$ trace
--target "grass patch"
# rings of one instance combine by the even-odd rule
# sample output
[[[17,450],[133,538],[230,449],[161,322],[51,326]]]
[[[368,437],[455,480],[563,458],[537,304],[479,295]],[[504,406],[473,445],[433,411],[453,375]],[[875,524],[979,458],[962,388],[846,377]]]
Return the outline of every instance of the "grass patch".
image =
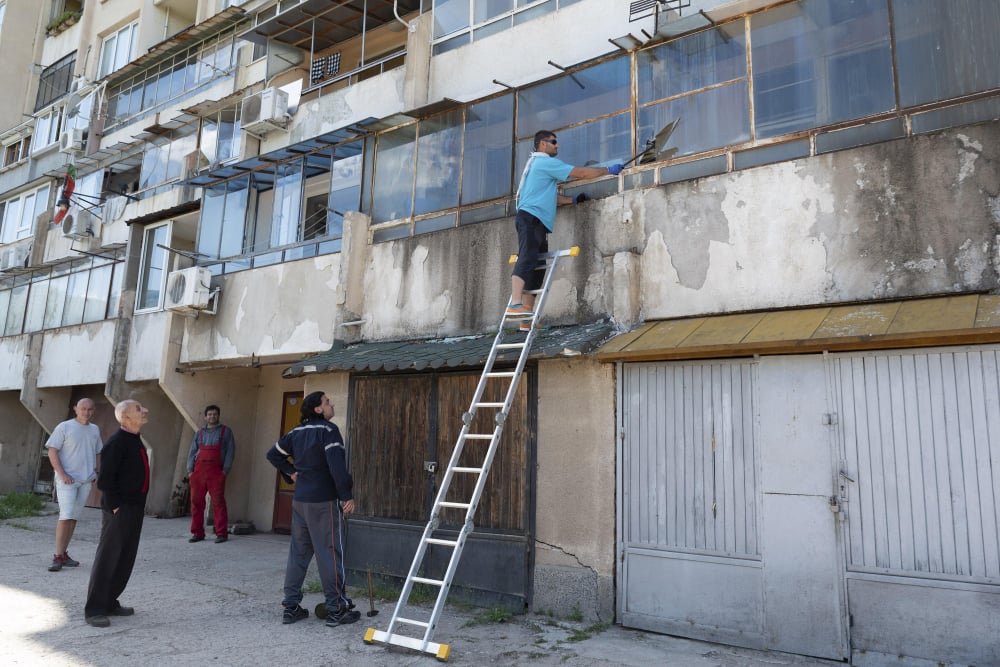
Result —
[[[314,581],[310,581],[305,584],[302,589],[303,593],[310,594],[314,594],[323,592],[321,581],[315,580]]]
[[[465,623],[463,627],[469,627],[494,623],[503,623],[509,620],[514,615],[509,610],[498,608],[493,608],[481,611],[476,617]]]
[[[567,641],[572,642],[579,642],[590,638],[597,634],[603,632],[608,628],[608,624],[597,623],[582,629],[575,630],[567,637]]]
[[[0,497],[0,520],[11,519],[9,518],[38,516],[45,503],[41,496],[28,492],[12,492]]]
[[[568,614],[567,619],[574,622],[583,622],[583,615],[579,607],[580,606],[575,606],[573,610]]]
[[[31,530],[30,526],[23,522],[17,521],[8,521],[7,525],[12,527],[24,530]]]
[[[412,604],[419,604],[436,601],[440,589],[436,587],[426,584],[417,583],[412,586],[408,601]]]

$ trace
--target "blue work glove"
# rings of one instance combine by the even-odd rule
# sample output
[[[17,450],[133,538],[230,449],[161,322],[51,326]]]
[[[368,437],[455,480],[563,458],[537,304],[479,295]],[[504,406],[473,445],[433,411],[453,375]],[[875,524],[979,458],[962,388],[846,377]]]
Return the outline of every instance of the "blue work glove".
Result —
[[[620,174],[624,167],[624,165],[620,163],[616,163],[611,165],[607,167],[608,172],[612,175],[616,175]]]
[[[577,204],[581,203],[590,199],[586,193],[579,193],[574,199],[574,203]]]

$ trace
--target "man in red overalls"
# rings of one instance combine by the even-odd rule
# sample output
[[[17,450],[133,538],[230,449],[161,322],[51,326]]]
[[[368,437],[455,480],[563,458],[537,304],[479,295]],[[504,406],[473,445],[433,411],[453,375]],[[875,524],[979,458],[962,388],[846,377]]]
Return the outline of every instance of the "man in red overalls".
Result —
[[[220,423],[221,409],[215,405],[208,405],[204,412],[206,426],[195,433],[188,456],[187,467],[190,482],[191,500],[191,537],[188,542],[199,542],[205,539],[204,520],[206,492],[211,497],[216,538],[215,543],[227,542],[228,538],[228,520],[225,496],[225,481],[232,465],[235,451],[235,444],[231,429]]]

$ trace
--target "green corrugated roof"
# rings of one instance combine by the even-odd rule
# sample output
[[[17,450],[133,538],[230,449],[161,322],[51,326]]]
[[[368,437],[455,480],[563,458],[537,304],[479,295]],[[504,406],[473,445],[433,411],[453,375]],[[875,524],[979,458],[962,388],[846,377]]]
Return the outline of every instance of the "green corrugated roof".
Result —
[[[300,377],[307,374],[340,371],[399,371],[482,366],[486,361],[497,334],[483,334],[459,337],[388,342],[370,342],[348,345],[338,344],[327,351],[296,363],[282,372],[285,378]],[[535,337],[530,353],[531,359],[586,355],[591,353],[619,332],[612,322],[602,321],[594,323],[559,327],[540,330]],[[518,350],[506,350],[497,355],[497,361],[516,362]],[[504,342],[523,340],[525,333],[504,333]]]

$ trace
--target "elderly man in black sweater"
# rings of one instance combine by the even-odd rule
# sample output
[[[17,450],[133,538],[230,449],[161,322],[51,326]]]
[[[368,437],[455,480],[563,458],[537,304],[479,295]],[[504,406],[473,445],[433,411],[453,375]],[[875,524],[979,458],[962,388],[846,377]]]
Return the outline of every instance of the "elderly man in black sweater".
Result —
[[[85,620],[90,625],[101,628],[110,626],[109,616],[130,616],[135,609],[121,605],[118,599],[128,583],[136,557],[144,515],[145,501],[149,486],[149,460],[139,433],[148,420],[148,410],[135,400],[125,400],[115,405],[115,415],[121,427],[104,445],[97,484],[102,493],[102,527],[91,573],[85,610]]]
[[[356,622],[360,616],[346,594],[346,576],[343,559],[344,517],[354,511],[353,480],[347,469],[345,445],[338,427],[328,421],[333,417],[333,406],[323,392],[313,392],[304,398],[301,408],[301,423],[280,439],[267,453],[267,459],[284,475],[295,483],[290,546],[284,584],[283,623],[290,624],[308,617],[308,611],[301,606],[303,583],[310,560],[315,554],[327,610],[326,625],[331,627]]]

